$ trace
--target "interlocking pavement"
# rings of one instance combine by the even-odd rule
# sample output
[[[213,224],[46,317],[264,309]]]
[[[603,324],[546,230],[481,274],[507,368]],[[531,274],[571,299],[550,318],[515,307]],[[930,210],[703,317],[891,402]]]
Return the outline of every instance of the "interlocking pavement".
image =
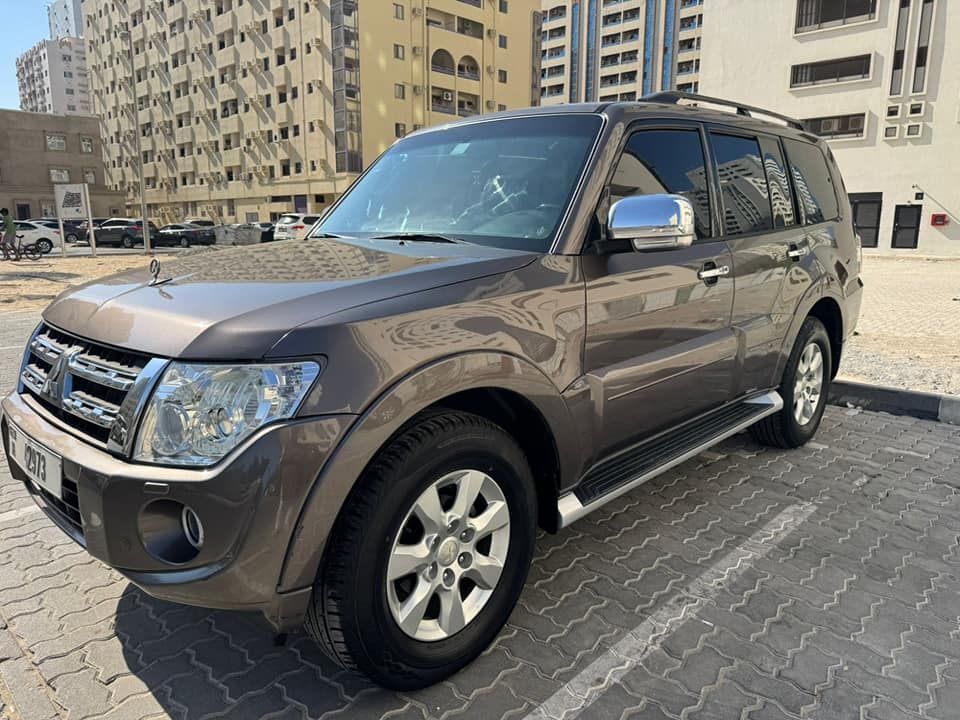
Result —
[[[290,636],[284,646],[249,616],[178,606],[151,598],[84,553],[43,516],[0,463],[0,718],[11,703],[22,720],[60,718],[402,719],[643,719],[959,718],[960,702],[960,433],[949,425],[830,407],[815,443],[790,453],[761,448],[742,434],[651,482],[555,536],[542,535],[522,600],[498,639],[474,664],[448,681],[418,693],[387,693],[330,664],[303,633]],[[11,365],[35,318],[0,315],[0,387],[12,387]]]

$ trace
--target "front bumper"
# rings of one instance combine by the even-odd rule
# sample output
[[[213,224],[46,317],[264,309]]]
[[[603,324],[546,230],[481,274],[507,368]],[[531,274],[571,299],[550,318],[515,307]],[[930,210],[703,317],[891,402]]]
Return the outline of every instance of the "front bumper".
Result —
[[[8,422],[13,422],[23,433],[63,458],[64,485],[75,484],[82,527],[74,528],[14,462],[8,462],[14,478],[23,482],[49,517],[98,559],[114,568],[151,595],[175,602],[214,608],[261,611],[278,631],[299,627],[310,597],[311,587],[280,594],[277,589],[287,549],[304,501],[325,463],[353,420],[353,416],[326,416],[280,424],[264,429],[217,466],[200,470],[160,467],[126,462],[77,438],[16,392],[3,399],[0,428],[4,449],[9,459]],[[155,558],[144,546],[140,521],[142,509],[159,500],[173,501],[193,508],[205,526],[204,542],[195,559],[176,565]]]

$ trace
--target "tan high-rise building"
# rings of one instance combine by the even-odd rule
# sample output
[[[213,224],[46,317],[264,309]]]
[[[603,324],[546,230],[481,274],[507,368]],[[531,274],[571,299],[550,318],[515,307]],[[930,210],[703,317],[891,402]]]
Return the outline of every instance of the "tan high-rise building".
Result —
[[[652,92],[675,89],[696,93],[698,85],[700,34],[703,0],[542,0],[543,17],[541,86],[543,104],[627,100],[633,100]]]
[[[90,115],[91,111],[86,51],[83,39],[78,37],[66,37],[56,40],[43,40],[17,58],[16,69],[20,99],[20,109],[29,112]]]
[[[102,116],[108,171],[113,186],[128,193],[128,204],[139,203],[138,162],[143,162],[149,216],[163,221],[204,215],[225,222],[264,220],[291,211],[313,212],[325,206],[398,137],[417,128],[485,112],[528,106],[539,98],[539,0],[378,0],[360,5],[354,0],[276,0],[269,2],[235,0],[127,0],[84,0],[82,5],[90,58],[94,111]]]

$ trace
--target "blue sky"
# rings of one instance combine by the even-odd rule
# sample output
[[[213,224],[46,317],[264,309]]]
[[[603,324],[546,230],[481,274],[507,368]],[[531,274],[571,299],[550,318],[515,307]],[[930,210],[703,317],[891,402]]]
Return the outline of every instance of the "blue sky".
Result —
[[[16,76],[15,62],[17,57],[35,44],[49,35],[46,7],[46,3],[36,0],[5,0],[0,3],[3,7],[2,20],[0,20],[0,108],[19,108],[19,97]]]

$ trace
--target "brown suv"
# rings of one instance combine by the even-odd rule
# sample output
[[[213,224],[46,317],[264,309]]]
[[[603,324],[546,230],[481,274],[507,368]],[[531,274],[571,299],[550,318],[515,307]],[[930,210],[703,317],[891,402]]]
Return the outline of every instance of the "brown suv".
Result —
[[[304,625],[331,657],[387,686],[407,689],[433,683],[471,662],[499,632],[523,588],[538,526],[554,533],[665,470],[748,427],[761,443],[795,448],[813,437],[861,299],[859,248],[841,178],[827,146],[787,119],[689,105],[690,98],[667,93],[639,103],[595,104],[497,114],[414,134],[396,143],[344,195],[305,241],[202,251],[145,272],[110,277],[70,291],[49,306],[25,353],[18,390],[3,400],[2,436],[13,474],[66,533],[150,594],[184,603],[262,612],[279,632]]]

